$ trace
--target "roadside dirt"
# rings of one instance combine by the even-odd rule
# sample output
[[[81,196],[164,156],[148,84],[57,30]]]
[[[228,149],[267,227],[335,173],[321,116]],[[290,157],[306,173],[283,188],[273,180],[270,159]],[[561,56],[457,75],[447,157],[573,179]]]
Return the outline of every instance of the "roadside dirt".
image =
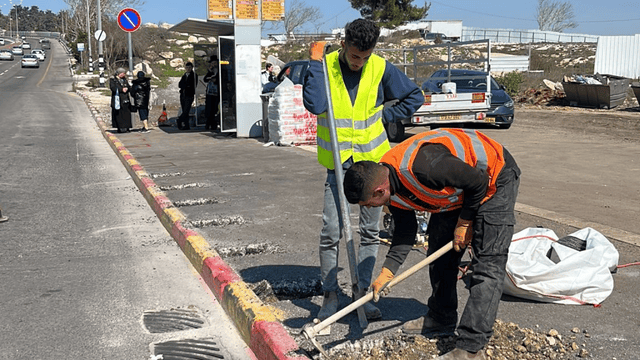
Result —
[[[605,137],[621,141],[640,142],[640,107],[616,108],[608,110],[604,109],[593,109],[559,106],[541,106],[521,105],[516,108],[515,126],[539,126],[541,122],[550,129],[556,129],[581,134],[588,134]]]

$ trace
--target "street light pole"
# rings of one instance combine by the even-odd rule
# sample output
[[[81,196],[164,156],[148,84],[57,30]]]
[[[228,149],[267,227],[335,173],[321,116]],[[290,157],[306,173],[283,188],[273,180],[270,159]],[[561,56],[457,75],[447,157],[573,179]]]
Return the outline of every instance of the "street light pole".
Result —
[[[87,0],[87,32],[88,52],[88,60],[89,58],[88,71],[91,73],[93,73],[92,57],[91,53],[92,53],[91,46],[91,42],[90,21],[90,5],[89,0]]]
[[[103,41],[98,39],[98,55],[99,57],[98,62],[98,66],[100,74],[99,81],[100,87],[105,87],[105,82],[104,73],[105,67],[103,53]],[[100,0],[97,0],[97,30],[100,31],[102,30],[101,17],[101,4]]]

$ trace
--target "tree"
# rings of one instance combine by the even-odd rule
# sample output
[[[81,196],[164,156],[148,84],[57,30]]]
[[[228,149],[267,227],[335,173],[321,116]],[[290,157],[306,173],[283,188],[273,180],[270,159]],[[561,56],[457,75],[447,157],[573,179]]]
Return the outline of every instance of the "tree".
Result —
[[[288,11],[285,12],[284,26],[285,34],[292,34],[297,29],[308,23],[314,24],[322,18],[322,14],[320,8],[313,6],[308,6],[298,0],[291,0]]]
[[[539,25],[539,30],[561,32],[565,29],[578,27],[576,23],[572,21],[574,17],[572,5],[568,2],[560,3],[559,1],[543,0],[538,0],[537,17],[537,21]]]
[[[412,5],[413,0],[349,0],[353,8],[359,11],[363,18],[372,20],[378,22],[382,27],[389,28],[393,28],[411,21],[415,21],[423,19],[427,16],[431,5],[427,3],[422,7]]]

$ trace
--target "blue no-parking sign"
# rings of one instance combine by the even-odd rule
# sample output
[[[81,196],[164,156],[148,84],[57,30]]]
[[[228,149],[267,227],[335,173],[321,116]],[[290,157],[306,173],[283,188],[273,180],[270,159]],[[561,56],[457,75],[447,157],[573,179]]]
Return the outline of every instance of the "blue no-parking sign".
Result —
[[[139,13],[135,10],[131,8],[126,8],[121,10],[117,18],[118,24],[121,29],[127,32],[134,32],[140,27],[141,23],[141,18]]]

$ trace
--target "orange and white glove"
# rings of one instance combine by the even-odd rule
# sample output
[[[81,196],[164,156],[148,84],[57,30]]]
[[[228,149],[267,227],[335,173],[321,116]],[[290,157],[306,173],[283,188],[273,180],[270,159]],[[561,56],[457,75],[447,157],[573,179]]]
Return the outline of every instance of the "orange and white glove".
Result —
[[[381,292],[385,297],[391,291],[387,286],[394,276],[392,272],[388,268],[383,267],[379,275],[376,279],[371,286],[373,293],[373,298],[374,302],[378,302],[380,298]]]
[[[327,41],[315,41],[310,44],[309,54],[310,60],[321,61],[323,59],[326,47],[327,47],[328,43]]]
[[[459,218],[454,231],[454,242],[453,246],[455,251],[459,252],[465,248],[471,242],[472,238],[473,231],[472,226],[473,220],[464,220]]]

